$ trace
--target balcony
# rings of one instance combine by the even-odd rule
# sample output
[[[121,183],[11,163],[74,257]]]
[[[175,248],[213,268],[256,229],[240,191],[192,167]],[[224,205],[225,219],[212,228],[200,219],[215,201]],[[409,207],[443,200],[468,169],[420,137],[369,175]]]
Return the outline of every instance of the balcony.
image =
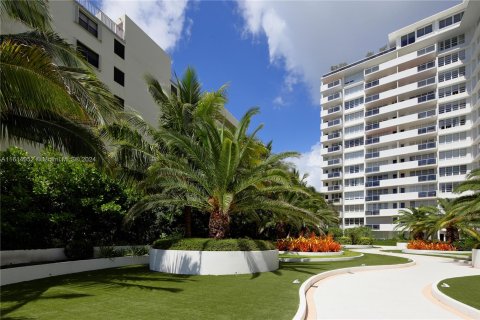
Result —
[[[380,108],[378,107],[373,109],[372,109],[365,112],[365,118],[368,117],[375,115],[380,113]]]
[[[324,84],[322,84],[321,89],[321,90],[323,93],[327,92],[331,90],[333,90],[341,85],[342,83],[341,79],[338,79],[331,82]]]
[[[436,160],[435,158],[432,158],[428,159],[418,160],[417,163],[418,166],[423,166],[432,165],[436,164]]]
[[[377,123],[372,123],[365,126],[365,131],[368,131],[376,129],[380,127],[380,125],[377,121]]]
[[[77,3],[81,6],[87,11],[98,19],[108,28],[120,38],[124,41],[124,31],[121,25],[117,24],[104,13],[101,10],[94,6],[92,2],[88,0],[75,0],[76,4]]]
[[[421,191],[423,192],[418,192],[418,197],[421,198],[432,197],[436,197],[436,191]]]
[[[328,173],[327,177],[328,179],[337,178],[341,178],[342,175],[341,172],[331,172],[333,173]]]
[[[334,115],[342,111],[342,107],[341,105],[337,105],[337,106],[322,110],[321,115],[323,117],[327,117],[331,115]]]
[[[367,159],[378,158],[380,154],[380,152],[378,151],[374,152],[366,153],[365,155],[365,159]]]
[[[336,159],[332,159],[327,161],[326,164],[327,166],[340,165],[342,164],[342,159],[338,158]]]
[[[419,182],[436,181],[437,177],[436,174],[433,174],[429,175],[423,175],[416,177],[418,178],[418,182]]]
[[[330,192],[336,191],[340,191],[342,190],[342,186],[340,185],[335,185],[333,186],[328,186],[327,191]]]
[[[380,210],[367,210],[366,212],[365,210],[365,215],[368,216],[373,216],[380,215]]]
[[[436,142],[430,142],[428,143],[418,144],[417,146],[418,150],[424,150],[436,148]]]
[[[334,102],[338,103],[341,98],[342,100],[342,95],[340,92],[336,92],[336,93],[326,96],[325,96],[321,99],[321,103],[323,106],[330,105]]]
[[[343,124],[342,123],[341,119],[336,119],[334,120],[328,121],[327,123],[327,127],[330,128],[336,126]]]

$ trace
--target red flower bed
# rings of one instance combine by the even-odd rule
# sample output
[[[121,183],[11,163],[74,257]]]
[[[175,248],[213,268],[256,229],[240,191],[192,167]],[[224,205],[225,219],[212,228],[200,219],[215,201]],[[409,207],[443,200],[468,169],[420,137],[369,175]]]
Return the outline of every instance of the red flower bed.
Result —
[[[412,240],[407,244],[407,248],[409,249],[424,250],[430,250],[449,251],[456,251],[455,247],[449,243],[441,242],[427,242],[423,240]]]
[[[314,252],[337,252],[341,250],[341,245],[334,241],[332,236],[321,237],[316,235],[313,233],[308,237],[301,236],[297,238],[288,238],[277,240],[276,247],[277,245],[278,250],[283,251]]]

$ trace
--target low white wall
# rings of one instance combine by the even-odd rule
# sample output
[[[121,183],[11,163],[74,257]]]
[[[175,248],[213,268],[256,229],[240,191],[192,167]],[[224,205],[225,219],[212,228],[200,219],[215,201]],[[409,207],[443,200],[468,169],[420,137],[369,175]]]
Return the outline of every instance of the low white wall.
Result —
[[[399,249],[406,249],[408,244],[409,243],[403,242],[397,242],[396,247]]]
[[[150,249],[150,270],[176,274],[201,275],[217,275],[240,274],[246,274],[271,271],[277,270],[279,266],[278,254],[278,250],[256,251],[196,251],[172,250]]]
[[[480,311],[472,307],[452,298],[441,292],[438,288],[438,284],[444,280],[440,280],[433,283],[431,288],[433,297],[434,297],[441,302],[457,310],[474,319],[480,319]]]
[[[309,288],[314,284],[319,281],[328,277],[336,275],[350,272],[372,270],[390,269],[407,267],[415,265],[416,262],[413,260],[410,262],[402,264],[390,265],[364,266],[338,269],[325,272],[315,275],[306,280],[301,286],[299,290],[299,297],[300,299],[299,306],[293,320],[304,320],[306,316],[307,308],[306,293]]]
[[[472,267],[476,268],[480,268],[480,249],[472,249]]]
[[[17,250],[12,250],[0,251],[0,260],[1,266],[7,265],[18,264],[24,264],[40,262],[51,262],[64,260],[68,260],[64,253],[64,248],[49,248],[47,249]],[[127,249],[133,247],[150,247],[145,245],[128,245],[126,246],[114,246],[115,249]],[[97,258],[100,256],[100,247],[94,247],[94,257]]]
[[[343,251],[335,252],[308,252],[288,251],[279,251],[279,254],[285,254],[295,256],[295,255],[310,256],[339,256],[343,255]]]
[[[462,257],[462,255],[458,255],[458,253],[470,253],[470,251],[451,251],[431,250],[425,250],[409,249],[405,248],[407,249],[402,249],[403,254],[404,253],[419,254],[438,254],[453,255],[457,255],[460,257]]]
[[[342,245],[343,248],[348,249],[364,249],[373,248],[373,245]]]
[[[0,251],[0,256],[1,266],[7,265],[29,263],[42,262],[55,261],[66,260],[67,258],[64,253],[64,248],[52,248],[48,249],[21,250],[14,250]]]
[[[129,265],[144,264],[148,264],[148,256],[141,256],[139,257],[129,257],[107,258],[84,260],[70,261],[46,264],[28,266],[2,269],[0,272],[0,285],[4,285],[27,281],[61,275],[95,270],[119,267]]]

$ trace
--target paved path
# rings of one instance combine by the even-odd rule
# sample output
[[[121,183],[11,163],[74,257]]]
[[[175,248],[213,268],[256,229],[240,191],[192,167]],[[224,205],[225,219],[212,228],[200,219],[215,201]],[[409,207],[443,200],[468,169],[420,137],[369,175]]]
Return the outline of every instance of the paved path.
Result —
[[[357,272],[353,274],[346,274],[330,277],[317,283],[313,295],[315,306],[316,319],[380,319],[384,320],[391,319],[469,319],[437,301],[430,293],[431,284],[442,279],[460,276],[475,275],[480,275],[480,269],[475,269],[464,263],[455,262],[451,259],[414,255],[384,253],[376,249],[367,249],[358,251],[370,253],[378,253],[412,258],[418,263],[414,266],[405,268]]]

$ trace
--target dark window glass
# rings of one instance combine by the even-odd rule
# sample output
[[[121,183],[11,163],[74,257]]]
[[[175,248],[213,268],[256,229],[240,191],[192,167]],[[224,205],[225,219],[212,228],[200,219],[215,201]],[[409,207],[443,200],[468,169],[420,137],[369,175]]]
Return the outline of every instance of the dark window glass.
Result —
[[[77,50],[85,59],[88,62],[92,65],[97,68],[99,68],[99,55],[83,44],[81,42],[77,41]]]
[[[417,31],[417,38],[423,36],[432,32],[433,30],[432,25],[428,25],[428,26],[422,28],[418,30]]]
[[[123,59],[125,58],[125,46],[119,41],[115,39],[114,40],[114,53],[116,54]]]
[[[93,20],[86,15],[83,11],[79,11],[79,24],[90,33],[96,37],[98,37],[98,24]]]
[[[124,86],[125,80],[125,76],[124,72],[123,72],[115,67],[114,68],[114,81],[123,86]]]
[[[125,104],[124,98],[123,100],[121,97],[120,97],[116,95],[113,96],[116,98],[116,99],[119,105],[120,104],[123,108]]]
[[[402,47],[413,43],[415,42],[415,32],[413,32],[401,37],[401,45]]]

